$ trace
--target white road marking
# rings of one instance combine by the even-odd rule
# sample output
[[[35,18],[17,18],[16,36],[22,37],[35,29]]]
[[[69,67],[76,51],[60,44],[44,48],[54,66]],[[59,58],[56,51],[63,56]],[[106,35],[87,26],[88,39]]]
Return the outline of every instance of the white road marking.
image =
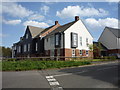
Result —
[[[54,79],[47,79],[49,82],[56,81],[56,79],[52,78]]]
[[[53,76],[46,76],[47,79],[53,78]]]
[[[58,85],[60,84],[56,81],[57,82],[50,82],[48,83],[52,86],[54,85]]]

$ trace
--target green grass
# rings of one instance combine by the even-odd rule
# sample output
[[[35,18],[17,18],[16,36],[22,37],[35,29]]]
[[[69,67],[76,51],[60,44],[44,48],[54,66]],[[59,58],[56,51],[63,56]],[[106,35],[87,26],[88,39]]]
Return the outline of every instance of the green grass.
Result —
[[[3,61],[2,64],[2,70],[5,71],[16,71],[31,70],[39,70],[43,69],[58,68],[69,67],[76,66],[87,65],[92,63],[89,61],[37,61],[29,60],[25,60],[23,61]]]
[[[0,71],[2,71],[2,61],[0,61]]]

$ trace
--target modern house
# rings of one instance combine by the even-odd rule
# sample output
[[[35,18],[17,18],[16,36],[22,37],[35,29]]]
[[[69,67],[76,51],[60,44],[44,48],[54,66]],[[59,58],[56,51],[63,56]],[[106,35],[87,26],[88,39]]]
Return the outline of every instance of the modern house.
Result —
[[[57,20],[56,22],[55,20],[55,25],[49,27],[45,29],[35,27],[31,26],[27,26],[26,32],[25,33],[23,37],[21,37],[19,42],[14,44],[13,47],[13,57],[31,57],[48,56],[52,57],[55,56],[73,57],[91,57],[93,56],[93,52],[89,50],[89,45],[93,44],[93,38],[92,36],[82,21],[82,20],[79,19],[79,16],[76,16],[74,21],[71,22],[64,25],[60,25]]]
[[[105,28],[100,37],[98,40],[98,42],[100,42],[105,48],[106,46],[106,55],[111,56],[115,56],[120,57],[120,29],[111,28],[109,27],[105,27]]]
[[[44,41],[45,55],[48,56],[57,56],[74,57],[92,57],[93,55],[89,48],[89,45],[92,44],[93,44],[93,39],[92,35],[91,35],[86,27],[82,21],[83,20],[80,20],[78,16],[76,16],[74,21],[71,22],[64,25],[62,25],[54,30],[52,32],[45,36]]]

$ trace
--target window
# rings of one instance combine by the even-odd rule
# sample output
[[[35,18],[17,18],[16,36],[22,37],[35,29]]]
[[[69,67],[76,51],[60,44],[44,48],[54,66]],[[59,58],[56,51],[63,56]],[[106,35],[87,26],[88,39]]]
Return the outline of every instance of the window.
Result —
[[[61,34],[60,33],[56,33],[55,36],[55,47],[60,47],[61,43],[60,44],[61,40]]]
[[[60,49],[57,49],[57,56],[60,56]]]
[[[82,55],[82,50],[80,50],[80,55]]]
[[[55,40],[57,46],[58,44],[59,46],[59,35],[57,33],[55,36],[56,40],[55,38],[56,42]]]
[[[26,43],[24,46],[24,52],[26,52],[27,46],[26,48]]]
[[[76,33],[71,33],[71,47],[76,48],[78,45],[78,34]]]
[[[21,51],[21,46],[19,46],[19,54]]]
[[[75,49],[73,49],[72,51],[72,55],[74,58],[75,54]]]
[[[54,49],[53,49],[51,50],[50,51],[50,56],[54,56]]]
[[[80,37],[80,46],[82,46],[82,37]]]
[[[28,34],[26,34],[26,39],[28,39]]]
[[[28,44],[28,51],[30,51],[30,44]]]
[[[86,55],[88,55],[88,50],[86,50]]]
[[[38,51],[38,43],[36,41],[35,50]]]
[[[88,42],[88,38],[86,38],[86,46],[89,46]]]
[[[48,38],[46,40],[48,43]]]

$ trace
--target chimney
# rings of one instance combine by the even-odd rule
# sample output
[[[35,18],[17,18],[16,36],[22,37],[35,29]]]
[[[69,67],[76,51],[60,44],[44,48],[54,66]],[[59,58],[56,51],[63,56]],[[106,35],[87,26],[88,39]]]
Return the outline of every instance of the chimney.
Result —
[[[75,21],[78,21],[79,20],[79,16],[75,16]]]
[[[58,21],[55,21],[55,25],[59,24],[58,23]]]

